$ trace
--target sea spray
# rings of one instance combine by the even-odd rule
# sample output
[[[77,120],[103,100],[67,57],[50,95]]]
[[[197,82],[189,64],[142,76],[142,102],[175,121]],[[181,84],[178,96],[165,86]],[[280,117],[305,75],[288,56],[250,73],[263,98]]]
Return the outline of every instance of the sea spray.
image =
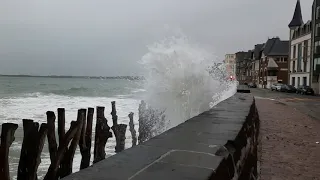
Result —
[[[150,124],[154,127],[149,127],[150,130],[157,129],[156,133],[150,133],[153,135],[160,133],[183,122],[188,119],[202,112],[207,110],[221,101],[231,96],[235,93],[236,86],[236,82],[229,81],[223,68],[216,66],[221,63],[214,54],[199,46],[191,43],[186,36],[180,35],[166,38],[147,47],[149,52],[143,56],[140,62],[144,67],[146,71],[145,78],[145,94],[144,98],[149,107],[148,121],[152,116],[155,120],[154,115],[150,109],[154,110],[153,112],[161,112],[166,118],[157,118],[158,122],[153,120]]]

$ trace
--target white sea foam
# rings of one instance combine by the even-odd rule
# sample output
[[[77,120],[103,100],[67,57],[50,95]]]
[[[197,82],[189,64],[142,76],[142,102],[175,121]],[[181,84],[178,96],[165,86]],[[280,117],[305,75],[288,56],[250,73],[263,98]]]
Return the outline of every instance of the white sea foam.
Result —
[[[109,112],[111,112],[111,101],[116,101],[117,108],[119,119],[119,123],[127,122],[128,118],[127,115],[131,112],[135,112],[135,118],[137,115],[137,109],[139,102],[138,100],[126,98],[126,99],[115,98],[101,97],[75,97],[55,95],[42,95],[39,93],[32,93],[33,95],[24,97],[0,99],[0,108],[1,106],[0,116],[10,122],[15,123],[21,124],[23,119],[32,119],[39,122],[46,122],[46,111],[56,111],[57,108],[62,107],[66,109],[66,123],[69,124],[72,120],[76,120],[77,110],[81,108],[93,107],[100,106],[106,106],[106,117],[111,120],[111,116]]]
[[[56,112],[57,107],[62,107],[66,109],[66,129],[68,129],[72,120],[76,120],[77,112],[78,109],[83,108],[101,106],[105,106],[105,116],[107,117],[109,126],[112,127],[112,119],[110,114],[111,110],[111,101],[116,101],[116,104],[119,123],[129,124],[128,114],[134,111],[134,120],[135,128],[138,129],[138,114],[137,112],[139,101],[135,99],[131,99],[99,97],[72,97],[56,95],[46,95],[39,93],[33,93],[20,97],[8,98],[0,99],[0,109],[1,107],[0,115],[2,123],[7,122],[15,123],[19,124],[19,128],[15,134],[16,140],[12,145],[10,149],[10,167],[13,179],[14,179],[17,171],[23,135],[22,128],[22,119],[32,119],[39,123],[46,122],[46,111],[50,110]],[[47,142],[45,142],[45,146],[43,150],[41,161],[38,172],[41,178],[45,174],[50,164],[50,159],[48,151]],[[114,137],[109,139],[106,145],[106,152],[107,156],[113,155],[115,150],[115,141]],[[80,166],[81,156],[78,148],[74,160],[73,167],[73,171],[78,171]],[[131,147],[131,134],[128,129],[126,132],[126,147]],[[93,121],[93,134],[95,130],[95,121]]]

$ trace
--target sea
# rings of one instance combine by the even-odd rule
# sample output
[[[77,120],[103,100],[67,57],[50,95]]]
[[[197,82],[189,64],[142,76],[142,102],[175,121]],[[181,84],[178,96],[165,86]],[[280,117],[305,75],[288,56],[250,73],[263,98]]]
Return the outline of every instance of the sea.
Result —
[[[153,125],[156,133],[160,133],[178,125],[190,118],[212,108],[217,104],[236,93],[237,81],[230,81],[226,75],[225,68],[216,65],[221,63],[211,50],[191,42],[185,35],[168,36],[168,37],[147,46],[148,50],[137,62],[143,69],[143,79],[125,78],[121,79],[117,78],[51,77],[38,77],[0,76],[0,124],[7,122],[16,123],[20,125],[15,134],[15,140],[10,149],[10,171],[12,179],[16,179],[19,161],[21,144],[23,138],[22,119],[31,119],[40,123],[46,122],[46,111],[52,111],[57,112],[57,108],[66,108],[66,129],[70,128],[70,122],[76,119],[78,109],[99,106],[105,106],[105,113],[109,126],[112,126],[111,109],[111,102],[116,101],[117,114],[119,123],[129,124],[128,114],[133,112],[135,128],[138,134],[138,110],[141,100],[145,101],[150,109],[162,112],[163,118],[159,118]],[[38,171],[38,179],[42,179],[47,171],[50,164],[47,142],[45,142]],[[115,154],[115,137],[108,139],[105,149],[107,158]],[[73,162],[73,172],[79,171],[81,156],[78,148]],[[130,130],[126,130],[126,148],[130,148],[132,140]],[[95,128],[95,117],[93,123],[93,132]],[[154,117],[159,114],[153,114]]]
[[[12,179],[16,179],[17,170],[20,156],[21,145],[23,138],[22,119],[31,119],[42,124],[46,122],[46,111],[52,111],[57,112],[57,108],[65,108],[66,114],[66,129],[68,129],[71,121],[76,120],[77,109],[100,106],[105,106],[105,115],[108,120],[108,125],[112,127],[112,119],[110,114],[111,110],[111,101],[116,101],[117,114],[119,123],[129,124],[128,113],[134,112],[134,122],[137,133],[138,131],[138,107],[144,90],[141,85],[141,80],[114,79],[67,78],[31,77],[0,77],[0,124],[7,122],[16,123],[20,125],[15,134],[15,140],[10,149],[10,169]],[[47,140],[43,149],[41,161],[38,171],[38,175],[40,180],[46,172],[50,164],[49,151],[48,153]],[[110,156],[115,154],[115,138],[109,138],[106,147],[106,155]],[[78,148],[74,160],[74,171],[78,171],[80,166],[81,156]],[[126,146],[131,148],[131,133],[127,129],[126,136]],[[95,122],[93,125],[93,134],[95,130]]]

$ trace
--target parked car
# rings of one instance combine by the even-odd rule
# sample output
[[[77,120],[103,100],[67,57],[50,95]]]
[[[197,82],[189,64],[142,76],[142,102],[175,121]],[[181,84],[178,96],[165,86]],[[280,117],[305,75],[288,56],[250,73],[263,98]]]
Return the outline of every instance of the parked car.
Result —
[[[297,90],[294,86],[285,84],[283,84],[280,89],[281,92],[295,93]]]
[[[249,83],[248,86],[250,88],[257,88],[257,85],[254,83]]]
[[[283,84],[279,83],[276,83],[272,85],[271,88],[272,91],[277,90],[275,91],[280,91],[281,87]]]
[[[314,91],[310,86],[306,86],[302,85],[303,86],[299,86],[297,89],[296,93],[301,94],[314,95]]]

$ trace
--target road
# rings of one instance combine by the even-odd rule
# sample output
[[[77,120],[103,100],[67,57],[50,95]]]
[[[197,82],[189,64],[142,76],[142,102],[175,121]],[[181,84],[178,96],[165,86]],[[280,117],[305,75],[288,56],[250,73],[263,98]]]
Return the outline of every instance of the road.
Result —
[[[292,107],[296,109],[302,113],[307,115],[312,118],[320,121],[320,96],[313,96],[303,95],[292,93],[288,93],[273,91],[266,89],[255,88],[251,88],[251,93],[258,99],[265,99],[265,98],[269,99],[274,100]]]

